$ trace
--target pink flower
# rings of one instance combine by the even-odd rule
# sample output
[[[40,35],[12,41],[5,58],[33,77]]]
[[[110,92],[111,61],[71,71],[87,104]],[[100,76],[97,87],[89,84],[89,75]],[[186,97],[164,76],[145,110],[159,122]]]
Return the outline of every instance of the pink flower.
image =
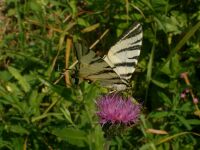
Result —
[[[190,91],[187,87],[180,95],[181,99],[185,99],[187,95]]]
[[[118,123],[127,124],[136,123],[138,120],[141,110],[141,105],[132,103],[131,99],[129,98],[124,98],[121,96],[117,94],[110,94],[105,96],[104,96],[99,99],[96,104],[97,104],[98,111],[97,114],[99,116],[100,122],[103,125],[107,123],[111,123],[114,124]]]
[[[186,98],[186,93],[184,92],[182,92],[180,96],[182,99]]]
[[[193,101],[194,104],[198,104],[198,100],[199,102],[198,98],[194,98]]]
[[[187,87],[185,90],[185,93],[189,93],[190,91]]]
[[[184,72],[180,74],[180,78],[184,78],[187,77],[188,73],[186,72]]]

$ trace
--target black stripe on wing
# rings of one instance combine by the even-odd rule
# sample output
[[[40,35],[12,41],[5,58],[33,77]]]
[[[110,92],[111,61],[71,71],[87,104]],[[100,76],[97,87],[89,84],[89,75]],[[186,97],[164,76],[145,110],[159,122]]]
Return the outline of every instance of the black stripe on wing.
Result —
[[[124,78],[132,76],[132,73],[129,73],[125,74],[120,74],[121,77],[126,77]]]
[[[118,81],[120,82],[115,82],[112,84],[119,85],[124,85],[128,87],[129,85],[129,83],[125,83],[120,80]]]
[[[114,64],[114,68],[121,67],[135,67],[136,65],[136,63],[134,62],[121,62],[123,63],[118,63]]]
[[[106,70],[108,69],[104,70],[88,75],[90,76],[99,75],[111,73],[115,73],[116,74],[113,70]]]
[[[139,39],[131,43],[131,45],[136,45],[134,44],[138,43],[142,41],[142,38]],[[141,44],[140,44],[138,45],[143,45]]]
[[[114,55],[120,53],[130,51],[136,50],[140,50],[141,49],[141,45],[136,45],[134,46],[125,48],[118,51],[114,53]],[[141,40],[140,39],[140,41],[141,41]]]
[[[103,81],[106,82],[105,84],[111,83],[117,85],[124,85],[129,86],[129,82],[130,81],[126,80],[116,77],[117,78],[111,78],[108,80],[109,79]]]
[[[142,26],[138,23],[134,23],[133,26],[128,29],[127,32],[126,32],[122,35],[121,40],[129,39],[129,38],[133,37],[137,37],[137,34],[138,36],[141,32],[142,34]]]
[[[132,57],[128,57],[128,59],[133,59],[138,60],[138,56],[134,56]]]
[[[97,63],[101,63],[105,61],[101,58],[97,58],[95,61],[95,59],[90,62],[89,64],[91,65]]]

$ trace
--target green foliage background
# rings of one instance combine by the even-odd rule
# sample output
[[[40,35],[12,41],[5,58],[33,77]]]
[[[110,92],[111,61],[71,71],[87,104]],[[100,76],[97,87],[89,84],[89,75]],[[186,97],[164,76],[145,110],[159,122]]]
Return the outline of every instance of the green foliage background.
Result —
[[[73,44],[85,44],[88,48],[108,29],[110,30],[93,49],[104,53],[135,20],[143,25],[144,36],[142,50],[137,69],[133,76],[133,97],[143,104],[143,113],[137,126],[128,129],[126,133],[111,140],[110,149],[138,149],[142,150],[151,149],[166,150],[171,149],[176,150],[180,149],[195,150],[200,147],[200,125],[198,105],[193,104],[190,93],[184,100],[180,96],[184,89],[190,88],[196,97],[200,97],[200,29],[200,4],[199,0],[93,0],[0,0],[0,6],[0,149],[20,150],[25,149],[80,149],[101,150],[105,141],[101,127],[95,114],[95,101],[105,90],[100,90],[97,85],[83,82],[77,87],[73,84],[67,88],[64,78],[58,80],[65,68],[66,54],[69,44],[66,40],[73,39]],[[191,84],[187,85],[180,77],[181,72],[187,72]],[[75,62],[75,55],[73,47],[70,52],[69,66]],[[148,129],[157,129],[158,134]],[[165,130],[167,134],[160,133]]]

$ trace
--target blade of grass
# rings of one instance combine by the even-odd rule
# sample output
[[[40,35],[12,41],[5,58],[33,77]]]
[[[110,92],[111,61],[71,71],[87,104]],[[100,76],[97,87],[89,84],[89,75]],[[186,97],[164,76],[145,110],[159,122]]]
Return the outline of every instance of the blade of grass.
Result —
[[[65,68],[68,69],[69,65],[69,61],[70,55],[72,44],[72,39],[68,37],[66,41],[65,56]],[[69,70],[66,70],[65,75],[65,81],[67,86],[71,86],[70,80],[69,77]]]
[[[128,23],[129,13],[129,1],[127,0],[125,0],[125,7],[127,18],[126,22],[127,21]]]
[[[155,46],[155,42],[152,47],[150,57],[147,68],[147,74],[146,79],[147,85],[145,97],[145,102],[144,102],[146,105],[148,95],[150,80],[151,82],[152,68],[154,56]]]
[[[80,31],[83,33],[91,32],[92,31],[97,29],[100,25],[101,24],[97,23],[95,24],[85,28],[82,30]]]
[[[15,5],[17,14],[15,15],[17,15],[17,19],[19,31],[19,40],[20,46],[22,49],[23,51],[25,42],[25,37],[23,29],[23,25],[20,12],[20,6],[18,1],[15,1]]]
[[[175,134],[171,136],[169,136],[163,139],[159,140],[156,144],[156,145],[160,145],[161,144],[169,141],[179,136],[185,135],[188,134],[192,134],[198,136],[200,136],[200,134],[199,133],[191,132],[180,132],[182,133]]]
[[[31,120],[32,123],[36,121],[38,121],[50,116],[56,116],[54,117],[59,116],[63,116],[63,114],[61,113],[45,113],[47,114],[43,114],[39,116],[35,117],[34,116]]]

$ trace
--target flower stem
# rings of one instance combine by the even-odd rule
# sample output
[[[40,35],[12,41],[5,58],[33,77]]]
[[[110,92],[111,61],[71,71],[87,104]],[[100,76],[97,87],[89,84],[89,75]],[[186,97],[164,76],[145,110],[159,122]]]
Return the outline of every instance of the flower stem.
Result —
[[[109,150],[110,144],[110,140],[106,139],[104,146],[104,150]]]

